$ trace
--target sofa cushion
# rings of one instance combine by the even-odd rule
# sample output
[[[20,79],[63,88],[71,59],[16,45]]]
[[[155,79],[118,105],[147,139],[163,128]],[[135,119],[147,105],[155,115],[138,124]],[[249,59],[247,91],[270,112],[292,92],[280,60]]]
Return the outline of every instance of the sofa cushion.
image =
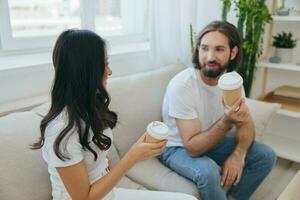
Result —
[[[138,163],[129,171],[128,176],[133,180],[141,184],[147,188],[153,190],[158,190],[169,191],[180,192],[192,195],[199,198],[199,193],[197,188],[195,184],[187,179],[179,175],[173,171],[163,165],[156,157],[152,159],[143,161]]]
[[[108,91],[111,96],[111,109],[117,112],[119,119],[117,126],[113,131],[114,135],[114,144],[122,157],[145,131],[147,124],[155,120],[161,120],[161,111],[162,103],[166,87],[170,79],[177,73],[185,67],[179,64],[177,65],[167,66],[153,71],[117,78],[109,79],[108,87]]]
[[[41,119],[41,117],[32,112],[26,111],[28,112],[21,112],[10,114],[0,118],[0,143],[1,159],[0,170],[1,174],[0,183],[0,193],[1,199],[36,200],[46,200],[51,198],[51,187],[46,164],[42,159],[41,150],[30,150],[30,145],[38,139],[39,135],[39,126]]]
[[[117,185],[116,187],[121,188],[133,189],[140,190],[147,190],[147,188],[146,188],[140,184],[137,183],[126,176],[124,176]]]
[[[268,124],[277,111],[280,109],[281,105],[282,104],[274,103],[269,103],[252,99],[247,98],[246,101],[246,103],[249,109],[255,125],[256,137],[256,139],[260,140]]]

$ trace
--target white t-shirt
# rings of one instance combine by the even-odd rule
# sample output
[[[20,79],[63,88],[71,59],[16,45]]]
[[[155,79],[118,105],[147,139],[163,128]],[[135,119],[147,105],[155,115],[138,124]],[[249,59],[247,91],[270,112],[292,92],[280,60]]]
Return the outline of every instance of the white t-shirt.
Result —
[[[175,118],[182,119],[194,119],[198,118],[200,121],[201,129],[202,131],[206,130],[212,126],[215,122],[223,116],[224,112],[224,108],[222,102],[222,90],[217,86],[210,86],[204,83],[200,75],[200,71],[194,68],[190,67],[182,71],[175,76],[170,82],[167,88],[166,93],[164,98],[162,116],[163,114],[163,120],[170,129],[169,133],[167,146],[184,146],[183,141],[180,134],[176,124]]]
[[[53,197],[59,192],[67,192],[65,187],[55,167],[65,167],[73,165],[78,163],[83,160],[86,166],[88,173],[89,179],[91,184],[107,174],[108,161],[106,157],[108,152],[100,150],[91,140],[93,135],[91,133],[89,139],[91,148],[97,153],[98,157],[96,161],[94,161],[94,156],[91,152],[87,150],[83,150],[82,146],[79,141],[79,136],[77,132],[76,128],[73,127],[67,135],[61,142],[61,151],[71,159],[63,161],[58,158],[54,151],[53,145],[57,137],[62,130],[67,126],[68,122],[68,117],[65,108],[55,119],[50,122],[46,128],[45,133],[45,142],[42,148],[42,153],[43,159],[47,162],[48,166],[48,170],[52,186],[52,193]],[[109,128],[104,131],[104,134],[108,136],[112,139],[112,132]],[[105,199],[110,199],[109,196],[113,194],[110,193]],[[63,145],[66,141],[65,152]]]

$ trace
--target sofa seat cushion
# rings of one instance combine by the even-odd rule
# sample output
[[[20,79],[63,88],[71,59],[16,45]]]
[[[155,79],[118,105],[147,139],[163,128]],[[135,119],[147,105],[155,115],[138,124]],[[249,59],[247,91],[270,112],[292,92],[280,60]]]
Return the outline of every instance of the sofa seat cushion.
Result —
[[[152,159],[143,161],[138,163],[129,171],[128,176],[134,181],[144,186],[149,189],[154,190],[171,191],[176,192],[180,192],[192,195],[199,198],[199,193],[197,188],[195,184],[187,179],[179,175],[173,171],[163,165],[156,157]]]
[[[119,188],[135,189],[138,190],[147,190],[147,188],[146,188],[140,184],[137,183],[126,176],[124,176],[117,185],[116,187]]]

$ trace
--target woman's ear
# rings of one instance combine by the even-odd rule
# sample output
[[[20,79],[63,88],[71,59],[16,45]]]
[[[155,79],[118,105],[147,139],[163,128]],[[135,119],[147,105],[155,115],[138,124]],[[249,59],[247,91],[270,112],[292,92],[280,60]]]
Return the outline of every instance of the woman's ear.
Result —
[[[239,49],[238,48],[236,45],[235,47],[233,47],[231,51],[230,60],[234,60],[237,54]]]

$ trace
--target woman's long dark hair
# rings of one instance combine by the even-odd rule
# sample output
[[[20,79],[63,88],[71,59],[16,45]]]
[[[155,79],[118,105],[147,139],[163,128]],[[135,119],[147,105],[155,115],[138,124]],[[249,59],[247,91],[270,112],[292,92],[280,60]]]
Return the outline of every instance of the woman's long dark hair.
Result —
[[[45,130],[48,124],[53,120],[66,108],[68,119],[68,124],[60,133],[56,139],[53,147],[56,155],[62,160],[70,159],[68,156],[61,152],[60,148],[62,140],[67,136],[68,138],[72,128],[76,128],[76,133],[78,133],[80,142],[83,148],[88,150],[93,153],[95,161],[97,158],[97,154],[90,146],[89,142],[90,128],[92,131],[92,142],[102,150],[108,150],[112,142],[110,138],[102,133],[107,128],[114,128],[117,121],[117,117],[116,113],[109,110],[110,97],[103,85],[103,77],[105,72],[106,60],[106,48],[105,41],[99,36],[91,31],[85,30],[75,30],[71,29],[63,32],[57,39],[53,52],[52,58],[55,71],[55,75],[53,87],[51,93],[51,106],[48,113],[41,122],[40,126],[41,136],[38,142],[34,143],[32,146],[33,149],[38,149],[43,146],[45,138]]]

